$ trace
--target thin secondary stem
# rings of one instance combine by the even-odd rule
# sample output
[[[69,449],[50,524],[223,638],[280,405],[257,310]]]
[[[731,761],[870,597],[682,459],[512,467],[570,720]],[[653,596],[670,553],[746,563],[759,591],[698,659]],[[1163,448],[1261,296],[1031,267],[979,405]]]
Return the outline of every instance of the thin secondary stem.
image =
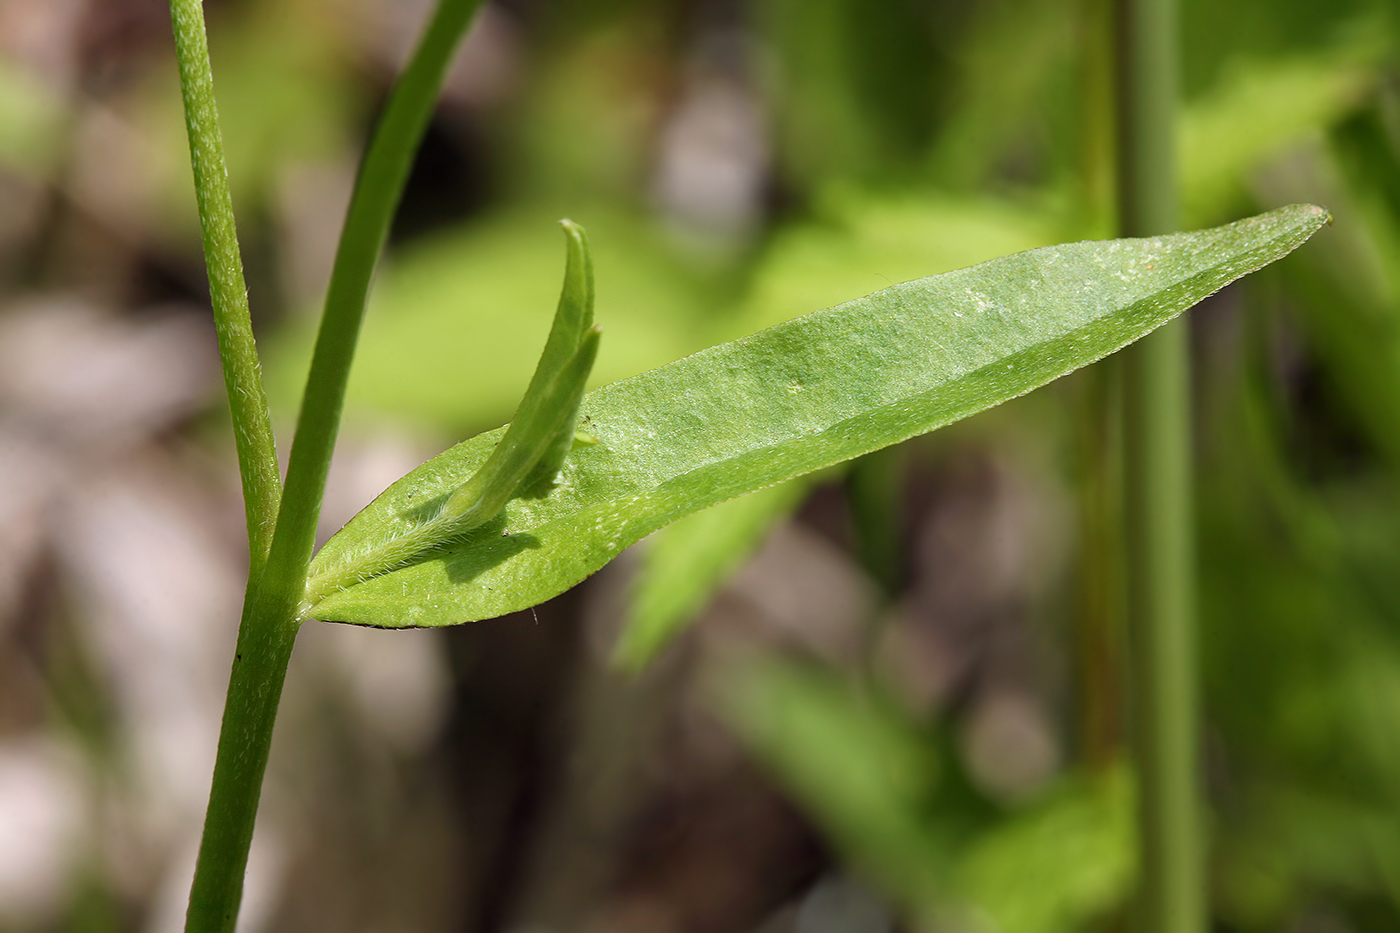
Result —
[[[1103,774],[1123,757],[1126,735],[1123,690],[1125,591],[1123,488],[1122,353],[1099,362],[1078,377],[1080,416],[1078,479],[1080,568],[1076,636],[1078,703],[1078,756],[1090,771]],[[1116,180],[1114,168],[1115,92],[1113,29],[1114,11],[1112,0],[1087,0],[1079,6],[1082,52],[1079,64],[1082,101],[1079,134],[1083,212],[1097,231],[1112,216]]]
[[[1084,373],[1081,381],[1083,420],[1080,451],[1080,513],[1082,564],[1078,625],[1079,755],[1089,770],[1102,774],[1122,757],[1124,736],[1123,686],[1127,679],[1123,674],[1124,565],[1122,355],[1103,360]]]
[[[289,461],[286,495],[278,524],[288,523],[287,535],[277,534],[285,549],[285,570],[293,578],[284,582],[300,588],[310,558],[326,477],[338,431],[350,367],[361,326],[369,286],[418,147],[430,119],[437,95],[454,51],[482,0],[441,0],[414,55],[391,94],[362,163],[339,244]]]
[[[218,747],[213,782],[186,923],[187,933],[232,933],[242,896],[243,879],[281,690],[299,623],[297,611],[303,595],[327,472],[337,433],[347,379],[372,274],[451,58],[481,0],[441,0],[410,63],[390,95],[360,169],[339,246],[288,469],[288,476],[264,568],[256,586],[250,586],[241,624]]]
[[[854,460],[845,481],[855,549],[860,563],[876,585],[876,600],[860,627],[859,671],[871,685],[877,682],[878,655],[890,608],[897,597],[902,583],[901,546],[901,507],[907,470],[907,453],[901,444],[872,452]]]
[[[1165,326],[1130,349],[1124,361],[1127,508],[1129,553],[1128,600],[1133,735],[1140,785],[1141,877],[1137,918],[1144,933],[1202,933],[1207,923],[1202,844],[1203,805],[1200,780],[1194,605],[1195,597],[1193,502],[1191,472],[1189,333],[1184,319]],[[1177,98],[1177,12],[1175,0],[1118,0],[1119,170],[1120,225],[1123,236],[1147,236],[1171,231],[1176,225],[1174,138]]]
[[[892,601],[897,595],[901,582],[901,559],[900,525],[902,497],[907,458],[903,447],[895,446],[867,454],[853,461],[847,479],[847,488],[856,550],[861,564],[879,588],[882,602]]]
[[[258,576],[268,553],[282,493],[274,438],[252,328],[242,262],[237,237],[221,133],[218,122],[204,19],[200,0],[171,0],[171,11],[193,172],[212,304],[227,396],[229,400],[244,496],[252,580]]]

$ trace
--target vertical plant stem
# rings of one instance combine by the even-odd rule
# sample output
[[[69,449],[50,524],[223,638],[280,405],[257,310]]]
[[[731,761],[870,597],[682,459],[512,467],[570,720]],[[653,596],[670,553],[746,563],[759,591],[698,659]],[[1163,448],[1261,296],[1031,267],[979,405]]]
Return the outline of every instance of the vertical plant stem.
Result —
[[[325,481],[338,430],[347,380],[372,275],[451,58],[481,0],[441,0],[410,62],[391,93],[361,165],[339,245],[289,464],[288,476],[263,572],[245,602],[220,736],[210,798],[186,922],[187,933],[232,933],[239,909],[248,854],[281,691],[297,630]]]
[[[876,586],[876,602],[861,627],[859,648],[860,668],[870,684],[877,683],[878,654],[890,607],[897,596],[902,582],[901,545],[901,511],[907,468],[907,456],[903,446],[897,445],[872,452],[853,460],[845,482],[858,560]]]
[[[247,293],[237,237],[221,133],[218,122],[204,19],[200,0],[170,0],[171,11],[189,143],[211,298],[226,391],[230,406],[243,489],[250,556],[250,579],[256,579],[267,556],[282,492],[274,438],[251,323]]]
[[[846,482],[857,554],[862,566],[879,587],[882,601],[891,601],[897,593],[901,582],[900,514],[907,455],[902,447],[895,446],[872,452],[853,461]]]
[[[1101,774],[1124,757],[1125,726],[1124,677],[1124,572],[1122,357],[1121,353],[1097,363],[1078,378],[1080,394],[1079,470],[1080,564],[1076,638],[1078,705],[1078,754],[1090,771]],[[1080,136],[1081,194],[1085,215],[1095,230],[1106,230],[1113,214],[1116,191],[1114,102],[1117,89],[1114,71],[1114,0],[1083,0],[1079,3],[1081,108]]]
[[[1194,624],[1194,536],[1191,455],[1189,333],[1184,319],[1168,325],[1138,343],[1124,359],[1127,513],[1129,554],[1128,599],[1133,736],[1140,784],[1141,877],[1137,918],[1144,933],[1202,933],[1207,919],[1201,840],[1203,804],[1201,799]],[[1146,237],[1175,228],[1174,129],[1177,100],[1177,12],[1175,0],[1119,0],[1117,31],[1119,102],[1119,204],[1121,234]]]
[[[288,615],[279,615],[280,606],[268,605],[256,596],[244,606],[224,712],[209,803],[186,920],[188,933],[232,933],[241,902],[245,870],[280,696],[298,628]]]
[[[1086,767],[1099,774],[1111,767],[1123,756],[1123,665],[1124,573],[1122,360],[1120,355],[1102,361],[1083,373],[1082,424],[1080,442],[1080,544],[1082,552],[1077,634],[1079,722],[1079,754]]]

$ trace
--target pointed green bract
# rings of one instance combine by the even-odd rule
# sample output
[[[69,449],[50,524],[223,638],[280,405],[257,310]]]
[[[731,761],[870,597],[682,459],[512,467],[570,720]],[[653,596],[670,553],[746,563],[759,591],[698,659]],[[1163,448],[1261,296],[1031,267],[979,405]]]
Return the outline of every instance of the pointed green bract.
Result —
[[[939,276],[909,282],[706,351],[586,395],[580,409],[580,427],[598,443],[571,451],[549,496],[515,499],[492,521],[381,572],[360,572],[399,541],[416,536],[460,486],[486,462],[503,431],[489,432],[458,445],[399,480],[330,541],[313,563],[313,576],[323,582],[309,593],[304,614],[325,620],[388,627],[447,625],[488,618],[534,605],[571,587],[646,534],[699,509],[921,434],[1029,391],[1131,343],[1228,283],[1296,249],[1329,218],[1321,207],[1299,204],[1211,230],[1144,239],[1076,243],[1024,252]]]
[[[323,595],[352,584],[388,573],[457,539],[494,519],[513,497],[547,495],[574,440],[580,404],[598,351],[601,330],[593,325],[593,273],[585,232],[578,224],[562,220],[568,246],[565,276],[555,319],[535,371],[513,419],[484,463],[450,494],[424,507],[412,526],[332,568],[311,567],[304,602],[313,604]]]
[[[559,445],[561,439],[570,446],[585,383],[597,354],[600,332],[594,328],[589,330],[558,372],[552,374],[539,386],[532,384],[517,413],[517,419],[509,426],[484,466],[450,496],[441,515],[442,520],[451,523],[456,532],[467,531],[494,518],[511,498],[523,491],[522,487]],[[550,476],[558,472],[558,466],[548,472]],[[557,457],[562,464],[562,451]]]
[[[579,406],[597,351],[599,332],[593,325],[594,286],[591,258],[584,229],[568,219],[560,222],[566,235],[567,251],[565,278],[552,327],[534,373],[513,420],[488,462],[449,499],[442,517],[457,523],[458,531],[467,530],[494,517],[511,497],[521,494],[546,494],[573,444]]]
[[[568,243],[565,279],[556,316],[527,396],[536,389],[545,371],[562,369],[579,350],[587,332],[593,327],[594,289],[593,267],[585,230],[568,219],[561,221]],[[565,420],[556,428],[555,436],[522,486],[522,494],[545,495],[552,487],[565,458],[573,444],[579,406],[588,372],[568,400]]]

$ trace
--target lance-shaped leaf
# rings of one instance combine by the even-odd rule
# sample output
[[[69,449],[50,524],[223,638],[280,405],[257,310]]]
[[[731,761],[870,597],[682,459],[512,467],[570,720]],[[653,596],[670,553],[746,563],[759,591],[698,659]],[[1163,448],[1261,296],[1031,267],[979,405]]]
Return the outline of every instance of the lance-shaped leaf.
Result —
[[[402,478],[334,536],[316,558],[305,616],[384,627],[450,625],[527,608],[569,588],[643,536],[689,513],[937,428],[1031,390],[1121,348],[1236,279],[1288,253],[1308,238],[1329,216],[1320,207],[1297,205],[1210,230],[1145,239],[1079,243],[1034,250],[894,287],[708,350],[584,396],[580,424],[598,443],[576,449],[565,459],[556,488],[545,498],[515,498],[492,522],[444,541],[388,572],[376,572],[377,556],[416,535],[489,456],[501,432],[493,431],[460,444]]]

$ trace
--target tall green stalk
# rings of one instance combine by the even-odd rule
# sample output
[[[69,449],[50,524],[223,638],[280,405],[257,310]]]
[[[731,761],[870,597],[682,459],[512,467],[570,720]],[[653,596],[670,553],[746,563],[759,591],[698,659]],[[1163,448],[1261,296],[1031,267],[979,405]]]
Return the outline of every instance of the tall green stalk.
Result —
[[[1143,933],[1202,933],[1207,921],[1203,858],[1194,613],[1195,589],[1190,400],[1189,334],[1186,320],[1177,320],[1129,348],[1124,359],[1130,690],[1133,737],[1140,787],[1139,813],[1141,865],[1138,920]],[[1177,12],[1175,0],[1119,0],[1117,30],[1120,233],[1126,236],[1149,236],[1174,230],[1177,221],[1174,155],[1174,126],[1177,104]]]
[[[231,411],[244,498],[250,556],[250,580],[258,576],[266,559],[281,498],[281,483],[273,433],[252,330],[246,286],[234,220],[223,144],[218,122],[204,19],[200,0],[170,0],[180,78],[211,299],[226,391]]]
[[[411,61],[390,96],[363,161],[343,229],[291,455],[286,489],[281,498],[260,575],[255,561],[242,616],[220,736],[210,798],[186,923],[189,933],[225,933],[234,929],[265,767],[282,686],[295,639],[325,481],[338,430],[347,380],[372,274],[453,53],[481,0],[441,0]],[[222,158],[214,168],[207,153],[219,140],[203,20],[198,0],[171,0],[201,209],[214,244],[238,257]],[[252,377],[260,400],[262,395],[252,348],[251,332],[224,355],[226,372],[231,366],[240,380]],[[211,278],[229,278],[226,251],[209,261]],[[247,387],[239,381],[228,389],[236,412]],[[250,539],[266,541],[266,521],[255,527],[250,517]],[[251,469],[241,460],[247,489]]]
[[[1092,772],[1100,773],[1115,766],[1124,754],[1125,729],[1123,621],[1125,617],[1123,483],[1122,353],[1099,362],[1079,377],[1078,494],[1080,559],[1076,635],[1077,739],[1079,760]],[[1082,212],[1095,221],[1112,216],[1116,179],[1114,169],[1115,139],[1114,102],[1117,90],[1113,41],[1114,5],[1110,0],[1085,0],[1079,5],[1081,106],[1079,141]]]

